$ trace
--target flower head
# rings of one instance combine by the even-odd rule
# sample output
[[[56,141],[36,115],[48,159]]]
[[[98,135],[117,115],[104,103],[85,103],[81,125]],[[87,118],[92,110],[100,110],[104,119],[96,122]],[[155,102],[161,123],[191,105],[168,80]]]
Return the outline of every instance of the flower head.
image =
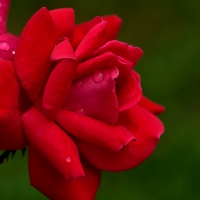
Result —
[[[164,110],[162,106],[154,103],[142,95],[142,90],[140,84],[140,76],[132,69],[143,54],[140,48],[118,41],[116,37],[121,25],[121,19],[115,15],[96,17],[92,20],[78,25],[74,25],[74,11],[70,8],[66,8],[49,11],[43,7],[30,19],[21,34],[14,59],[14,63],[9,61],[0,61],[1,67],[0,74],[2,82],[11,90],[4,90],[0,87],[4,93],[0,95],[2,110],[6,105],[6,110],[1,119],[3,130],[0,135],[0,149],[18,149],[28,146],[29,152],[29,171],[31,184],[51,199],[94,199],[100,180],[100,170],[119,171],[130,169],[138,165],[148,157],[154,150],[163,131],[163,126],[159,119],[154,115]]]

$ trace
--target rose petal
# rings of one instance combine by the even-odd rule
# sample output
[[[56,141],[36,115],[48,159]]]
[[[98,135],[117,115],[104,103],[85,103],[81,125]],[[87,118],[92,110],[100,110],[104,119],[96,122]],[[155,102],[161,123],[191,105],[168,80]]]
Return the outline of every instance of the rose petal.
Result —
[[[72,200],[94,200],[101,178],[100,171],[84,159],[82,162],[84,167],[85,175],[84,177],[74,179],[70,181],[66,181],[51,165],[43,156],[32,147],[29,147],[29,172],[31,185],[35,187],[51,200],[65,200],[63,199]]]
[[[92,19],[92,20],[85,24],[84,31],[84,35],[85,35],[96,25],[102,22],[103,21],[102,17],[97,16]]]
[[[0,59],[3,59],[13,61],[16,47],[18,43],[19,39],[17,36],[11,34],[6,32],[6,33],[1,34],[0,37]]]
[[[22,32],[20,39],[19,44],[16,50],[15,60],[16,70],[17,75],[23,88],[26,89],[32,101],[37,97],[41,89],[49,69],[50,65],[49,57],[51,52],[54,47],[57,40],[56,36],[55,27],[53,22],[51,16],[46,8],[42,8],[36,13],[33,16],[29,21]]]
[[[50,56],[51,61],[54,61],[62,59],[67,59],[65,58],[76,60],[76,58],[72,47],[70,43],[68,38],[65,39],[57,45],[56,46],[53,50],[51,54],[51,58]]]
[[[104,15],[103,20],[107,22],[106,37],[107,41],[113,40],[116,39],[118,33],[122,23],[121,17],[120,19],[117,15],[108,15],[110,16],[105,16]]]
[[[140,78],[138,74],[135,71],[131,70],[130,71],[128,75],[127,73],[127,75],[124,79],[119,85],[118,89],[117,90],[117,95],[120,107],[119,106],[119,111],[123,111],[131,107],[137,103],[140,99],[142,95],[142,89],[140,85]]]
[[[1,5],[0,14],[1,18],[0,29],[0,34],[5,33],[7,28],[6,25],[7,21],[7,17],[10,5],[10,1],[12,0],[1,0]]]
[[[63,107],[71,111],[77,112],[84,111],[85,115],[90,117],[113,125],[117,122],[119,114],[118,107],[118,101],[116,96],[115,87],[115,80],[119,73],[117,67],[104,67],[97,71],[73,82],[67,95],[65,103]]]
[[[98,146],[102,148],[108,149],[112,151],[118,151],[125,145],[129,142],[134,139],[134,137],[125,127],[121,126],[112,126],[91,118],[81,115],[75,113],[70,111],[65,110],[61,110],[58,115],[56,119],[56,120],[60,126],[70,133],[77,137],[94,145]]]
[[[21,117],[18,105],[19,91],[20,90],[18,82],[16,78],[14,67],[12,62],[4,60],[0,60],[0,114],[0,149],[3,150],[11,150],[24,148],[26,145],[26,141],[23,135],[21,123]]]
[[[105,44],[105,38],[106,22],[102,22],[94,26],[85,36],[77,48],[75,52],[75,54],[77,58],[79,61],[86,57],[93,51],[97,49],[104,44]]]
[[[113,40],[108,42],[103,46],[101,47],[90,55],[93,57],[107,52],[110,52],[114,54],[123,58],[132,63],[132,68],[136,64],[143,54],[143,51],[138,47],[134,47],[131,45],[129,45],[126,43],[115,40]]]
[[[90,59],[86,61],[79,64],[75,75],[75,79],[80,78],[97,70],[105,66],[109,66],[113,67],[114,61],[118,59],[117,58],[114,54],[110,53],[106,53],[101,55]]]
[[[118,152],[111,152],[80,140],[77,140],[76,143],[81,151],[88,160],[100,169],[110,171],[121,171],[125,170],[130,169],[137,166],[151,155],[155,148],[164,129],[162,124],[158,118],[146,110],[138,106],[133,106],[132,108],[121,113],[120,120],[120,124],[125,126],[130,131],[135,135],[137,141],[131,141]]]
[[[146,97],[144,96],[142,96],[142,97],[138,103],[138,105],[146,109],[154,114],[159,114],[163,112],[164,112],[165,109],[164,106],[158,104],[152,101]]]
[[[75,145],[65,132],[60,129],[59,127],[49,120],[37,110],[33,107],[23,115],[23,122],[25,133],[29,142],[38,152],[42,154],[61,175],[67,180],[83,176],[84,174],[81,163],[80,163],[78,151]]]
[[[59,111],[63,105],[66,98],[72,82],[76,69],[77,65],[75,60],[69,59],[65,59],[61,61],[60,61],[54,69],[50,76],[48,80],[44,91],[43,100],[43,106],[46,112],[45,113],[50,119],[54,119],[56,115]]]
[[[74,10],[71,8],[61,8],[59,9],[55,9],[50,11],[50,14],[54,22],[58,37],[58,38],[61,37],[66,36],[64,37],[72,38],[75,26],[74,18],[75,18],[74,14]]]

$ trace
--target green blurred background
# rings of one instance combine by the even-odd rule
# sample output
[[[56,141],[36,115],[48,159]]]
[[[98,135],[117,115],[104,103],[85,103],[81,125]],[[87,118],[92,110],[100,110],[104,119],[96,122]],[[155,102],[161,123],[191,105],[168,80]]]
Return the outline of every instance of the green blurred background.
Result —
[[[199,89],[200,81],[199,77],[200,73],[199,67],[200,59],[199,53],[200,31],[200,16],[199,11],[200,3],[195,0],[187,1],[189,0],[139,0],[141,1],[127,0],[60,0],[53,1],[45,0],[17,0],[12,1],[9,18],[8,25],[9,30],[15,34],[19,34],[29,18],[34,13],[43,6],[52,9],[62,7],[74,7],[76,14],[76,23],[91,19],[95,16],[116,13],[123,19],[123,24],[118,39],[140,47],[144,50],[144,55],[137,65],[136,70],[141,74],[143,90],[145,94],[152,99],[166,106],[166,112],[159,116],[165,125],[165,133],[152,156],[142,164],[136,168],[129,171],[117,173],[111,173],[103,172],[102,182],[96,200],[176,200],[196,200],[200,199],[199,179],[200,172],[199,168],[200,164],[200,142],[199,138],[200,126],[200,94]],[[16,156],[0,166],[0,199],[5,200],[13,200],[17,199],[24,200],[31,199],[43,200],[48,199],[29,185],[27,166],[27,155],[22,159],[19,151]]]

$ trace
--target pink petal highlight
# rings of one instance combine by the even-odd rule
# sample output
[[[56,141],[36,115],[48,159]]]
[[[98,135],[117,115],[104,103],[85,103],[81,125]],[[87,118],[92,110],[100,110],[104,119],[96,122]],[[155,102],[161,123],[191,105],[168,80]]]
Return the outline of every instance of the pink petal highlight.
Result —
[[[118,76],[119,73],[117,67],[104,67],[88,75],[73,82],[71,86],[65,101],[64,107],[71,111],[78,112],[83,109],[85,115],[90,117],[113,125],[117,122],[119,114],[118,109],[118,101],[116,96],[115,87],[115,80]]]

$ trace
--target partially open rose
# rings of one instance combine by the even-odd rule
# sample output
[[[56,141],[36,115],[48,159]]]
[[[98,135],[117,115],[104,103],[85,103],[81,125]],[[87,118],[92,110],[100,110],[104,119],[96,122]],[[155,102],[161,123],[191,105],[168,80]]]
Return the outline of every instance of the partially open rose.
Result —
[[[94,199],[100,180],[100,170],[119,171],[130,169],[136,166],[146,159],[154,150],[163,131],[163,125],[155,115],[163,111],[163,107],[156,104],[142,96],[139,75],[132,69],[142,55],[142,50],[122,42],[115,40],[121,24],[121,19],[115,15],[103,17],[96,17],[91,21],[74,26],[74,13],[72,9],[66,8],[49,11],[45,8],[41,8],[28,22],[21,35],[14,59],[14,65],[11,61],[0,60],[0,79],[3,84],[0,85],[1,93],[0,98],[2,115],[1,120],[0,149],[18,149],[29,146],[29,171],[31,184],[51,199],[69,199],[87,200]]]

